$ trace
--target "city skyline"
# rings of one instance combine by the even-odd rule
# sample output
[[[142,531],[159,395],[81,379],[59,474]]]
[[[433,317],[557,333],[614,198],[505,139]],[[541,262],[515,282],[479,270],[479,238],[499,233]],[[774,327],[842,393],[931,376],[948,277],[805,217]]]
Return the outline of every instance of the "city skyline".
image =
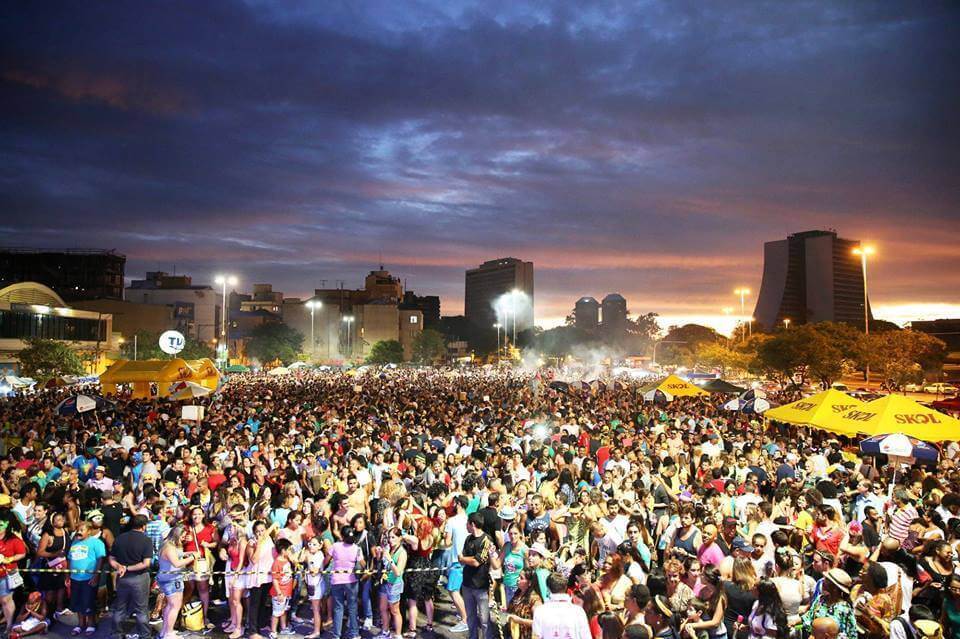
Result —
[[[960,95],[951,70],[960,48],[955,4],[837,6],[832,3],[681,3],[622,5],[446,3],[367,3],[362,14],[345,5],[311,11],[309,4],[212,2],[196,4],[19,4],[2,8],[5,67],[0,76],[4,164],[0,224],[4,245],[114,248],[127,256],[127,277],[155,270],[186,272],[202,283],[225,271],[241,277],[241,290],[266,281],[291,296],[307,296],[323,279],[355,285],[380,262],[419,293],[441,295],[445,316],[462,313],[464,270],[510,254],[536,265],[536,324],[546,327],[562,322],[580,296],[621,292],[633,313],[658,312],[666,325],[694,320],[729,332],[735,287],[760,291],[764,242],[811,229],[831,229],[877,246],[870,264],[870,298],[875,317],[898,322],[960,316],[957,128],[951,123]]]

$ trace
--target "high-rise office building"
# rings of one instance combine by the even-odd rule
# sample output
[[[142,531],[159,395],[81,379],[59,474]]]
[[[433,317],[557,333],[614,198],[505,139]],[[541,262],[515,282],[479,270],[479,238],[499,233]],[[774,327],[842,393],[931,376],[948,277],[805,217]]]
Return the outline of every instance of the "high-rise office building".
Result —
[[[864,320],[864,283],[860,257],[852,252],[860,245],[859,241],[839,238],[834,231],[813,230],[794,234],[784,239],[765,243],[763,278],[754,314],[757,323],[763,330],[773,330],[787,319],[795,325],[825,321],[846,322],[862,328]]]
[[[602,328],[605,333],[618,335],[622,333],[626,330],[627,316],[627,304],[625,298],[617,293],[611,293],[604,297],[601,304],[602,312]]]
[[[517,332],[534,326],[533,302],[534,298],[534,270],[532,262],[527,262],[511,257],[504,257],[482,263],[478,268],[467,270],[465,278],[465,315],[468,321],[477,328],[483,330],[488,329],[493,330],[493,325],[499,321],[511,332],[515,320]],[[523,295],[512,300],[508,297],[513,290]],[[499,316],[496,309],[501,306]]]
[[[600,305],[595,298],[587,296],[577,300],[574,310],[575,327],[589,331],[594,331],[599,327],[600,309]]]
[[[0,248],[0,288],[16,283],[32,281],[42,284],[52,289],[66,302],[81,300],[106,299],[123,300],[125,256],[111,250],[78,250],[15,248]]]

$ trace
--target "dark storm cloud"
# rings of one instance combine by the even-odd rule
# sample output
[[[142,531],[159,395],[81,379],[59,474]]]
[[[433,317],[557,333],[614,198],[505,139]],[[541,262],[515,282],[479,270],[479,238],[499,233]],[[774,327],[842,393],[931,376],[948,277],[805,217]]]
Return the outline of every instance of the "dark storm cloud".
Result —
[[[698,2],[526,5],[518,3],[326,3],[324,2],[7,3],[0,11],[0,134],[0,207],[7,244],[71,246],[110,245],[129,254],[131,271],[174,263],[202,278],[229,267],[289,291],[306,292],[323,279],[356,281],[380,253],[418,289],[441,292],[457,307],[464,269],[487,257],[510,253],[536,260],[541,316],[562,313],[560,298],[612,290],[664,307],[716,308],[732,281],[759,284],[760,242],[806,228],[827,227],[890,244],[878,266],[874,297],[960,303],[935,280],[915,275],[957,259],[958,210],[957,60],[959,12],[948,3]]]

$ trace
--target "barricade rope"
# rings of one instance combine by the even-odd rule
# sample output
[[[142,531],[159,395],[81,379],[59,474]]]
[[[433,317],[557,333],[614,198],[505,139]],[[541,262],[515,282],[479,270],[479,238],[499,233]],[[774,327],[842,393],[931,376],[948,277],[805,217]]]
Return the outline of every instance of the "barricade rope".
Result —
[[[248,570],[198,571],[190,570],[182,570],[168,571],[148,570],[151,575],[164,574],[173,574],[187,576],[199,575],[203,576],[220,575],[232,576],[251,575],[271,575],[274,571]],[[17,572],[32,574],[105,574],[116,573],[114,569],[105,567],[98,570],[86,570],[63,568],[19,568],[15,570],[8,570],[8,573]],[[340,574],[375,575],[387,572],[382,569],[350,570],[346,569],[313,571],[300,569],[293,570],[292,574],[314,575],[312,576]],[[403,574],[411,573],[446,572],[447,568],[434,567],[406,568]]]

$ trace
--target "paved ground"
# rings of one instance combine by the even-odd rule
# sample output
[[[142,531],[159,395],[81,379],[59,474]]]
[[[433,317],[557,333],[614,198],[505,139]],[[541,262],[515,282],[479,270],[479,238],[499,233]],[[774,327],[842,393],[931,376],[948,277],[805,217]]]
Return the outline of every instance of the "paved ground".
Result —
[[[417,636],[426,639],[434,637],[445,639],[467,639],[467,633],[451,634],[448,629],[457,622],[450,599],[444,595],[444,599],[438,604],[435,616],[435,629],[433,635],[420,630]],[[55,623],[47,634],[30,635],[39,639],[48,638],[69,638],[76,618],[72,615],[63,617],[64,623]],[[111,620],[105,616],[98,625],[97,633],[93,636],[97,639],[117,639],[111,629]],[[180,635],[186,639],[222,639],[227,635],[217,629],[205,634],[180,631]],[[212,621],[218,625],[227,618],[227,610],[225,605],[211,611]],[[295,625],[296,634],[288,637],[299,639],[312,632],[312,623]],[[367,639],[380,631],[375,627],[373,633],[361,629],[362,636]],[[301,613],[305,617],[309,617],[309,606],[304,606]],[[133,632],[133,622],[131,618],[125,632]],[[425,617],[421,608],[419,624],[425,623]],[[155,633],[159,631],[160,624],[151,625]],[[328,631],[323,637],[332,637]]]

